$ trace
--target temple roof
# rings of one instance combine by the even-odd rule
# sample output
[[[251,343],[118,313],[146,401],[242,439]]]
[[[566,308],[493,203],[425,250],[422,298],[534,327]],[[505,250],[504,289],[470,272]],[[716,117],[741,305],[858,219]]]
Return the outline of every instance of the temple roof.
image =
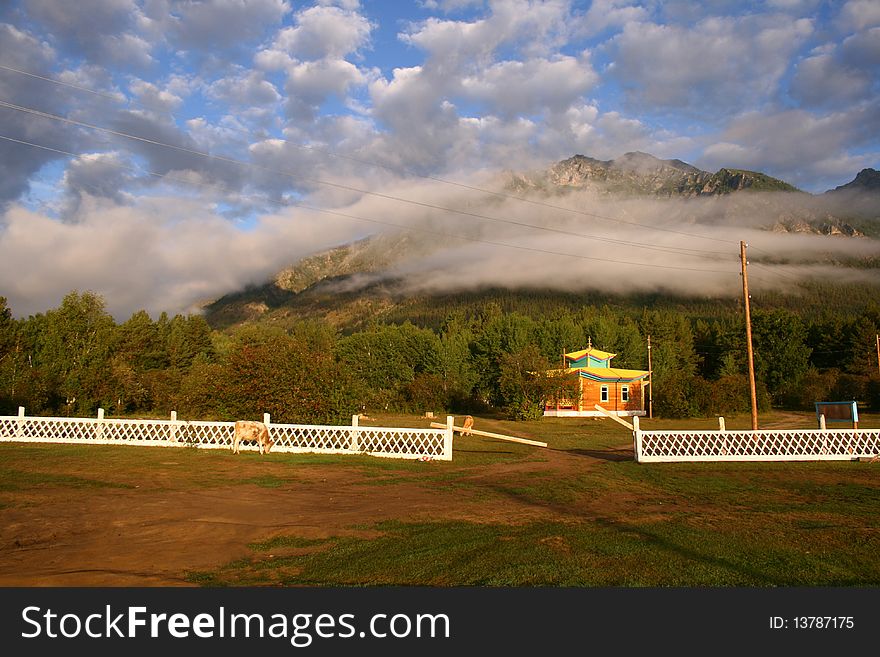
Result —
[[[580,350],[575,352],[565,353],[565,357],[571,360],[579,360],[587,355],[599,360],[606,360],[616,356],[616,354],[603,351],[590,347],[586,349]]]
[[[645,378],[650,374],[648,371],[628,369],[612,368],[603,368],[587,367],[585,368],[574,368],[569,371],[577,371],[580,376],[594,380],[620,382],[630,382],[640,380]]]

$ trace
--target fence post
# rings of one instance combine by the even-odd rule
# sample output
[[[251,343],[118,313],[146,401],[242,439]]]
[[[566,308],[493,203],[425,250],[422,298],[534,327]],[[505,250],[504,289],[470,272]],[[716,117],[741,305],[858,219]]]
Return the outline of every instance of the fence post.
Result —
[[[639,462],[639,454],[641,446],[641,440],[640,421],[639,416],[635,415],[632,417],[633,421],[633,442],[634,458],[635,462]]]
[[[355,452],[359,451],[359,433],[358,429],[359,425],[359,415],[352,415],[352,429],[350,433],[350,450]]]
[[[454,416],[447,416],[446,429],[444,437],[444,452],[441,460],[445,460],[452,461],[453,441],[453,436]]]
[[[19,405],[18,410],[18,415],[16,431],[16,438],[23,438],[24,433],[25,415],[25,407]]]
[[[170,415],[171,419],[170,436],[170,442],[177,442],[178,425],[177,412],[172,410]]]
[[[105,413],[103,408],[98,408],[98,421],[96,433],[96,438],[99,442],[103,439],[104,429],[104,413]]]
[[[725,420],[723,416],[718,416],[719,426],[719,433],[726,433],[726,425]],[[721,452],[722,455],[727,455],[729,452],[729,448],[728,441],[725,436],[722,441]]]
[[[826,431],[826,419],[824,414],[820,414],[819,419],[819,429],[822,431]]]
[[[263,417],[263,423],[266,427],[267,428],[267,432],[271,441],[271,433],[270,429],[271,419],[270,413],[264,412]]]

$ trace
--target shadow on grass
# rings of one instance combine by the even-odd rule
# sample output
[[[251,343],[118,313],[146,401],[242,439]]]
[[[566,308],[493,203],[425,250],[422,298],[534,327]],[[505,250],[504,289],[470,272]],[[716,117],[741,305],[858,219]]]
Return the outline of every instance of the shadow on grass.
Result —
[[[615,450],[617,449],[603,450],[574,449],[570,450],[559,450],[573,455],[590,457],[596,459],[613,462],[634,461],[634,456],[632,450]]]

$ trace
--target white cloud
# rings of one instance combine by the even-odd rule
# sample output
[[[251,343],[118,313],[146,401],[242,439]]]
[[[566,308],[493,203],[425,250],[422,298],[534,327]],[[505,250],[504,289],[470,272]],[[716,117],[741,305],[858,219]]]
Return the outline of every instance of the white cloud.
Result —
[[[763,171],[809,191],[822,191],[852,179],[865,161],[864,157],[852,151],[862,145],[869,136],[880,132],[880,105],[874,103],[816,116],[804,110],[783,110],[772,112],[748,112],[736,117],[721,133],[713,137],[715,144],[708,146],[699,162],[702,167],[711,170],[727,166]]]
[[[880,64],[880,27],[874,27],[846,37],[840,47],[842,61],[848,66],[859,69],[863,69],[866,74],[875,74],[871,77],[876,78],[876,72]]]
[[[239,69],[234,73],[230,73],[209,85],[206,93],[210,98],[239,107],[270,105],[279,102],[282,97],[274,85],[266,79],[261,71]]]
[[[462,93],[467,98],[481,102],[492,112],[510,116],[532,114],[547,108],[554,111],[563,111],[587,92],[597,83],[598,77],[590,65],[588,54],[584,54],[580,59],[561,55],[549,60],[537,58],[526,61],[506,61],[497,63],[475,74],[462,79]]]
[[[170,31],[176,45],[180,48],[202,50],[226,50],[238,48],[244,43],[260,39],[268,30],[277,26],[291,8],[287,0],[213,0],[209,2],[197,2],[193,0],[174,0],[168,14],[159,14],[166,23],[165,29]]]
[[[344,59],[325,59],[317,61],[300,62],[288,68],[288,78],[285,86],[287,115],[294,118],[311,121],[320,105],[332,96],[344,99],[350,87],[364,83],[365,79],[358,67]]]
[[[614,60],[610,71],[623,87],[631,104],[641,108],[669,108],[701,115],[728,115],[749,106],[759,105],[773,97],[796,49],[813,31],[812,21],[805,19],[792,20],[781,16],[748,16],[740,18],[706,18],[692,27],[648,23],[627,24],[621,33],[610,40],[610,52]]]
[[[585,14],[576,19],[574,28],[578,33],[591,36],[598,34],[610,28],[620,27],[629,23],[647,20],[649,16],[649,10],[641,3],[636,3],[629,0],[594,0]]]
[[[134,78],[129,85],[129,88],[140,104],[149,109],[162,112],[172,112],[179,108],[184,99],[167,90],[161,89],[154,84],[138,78]]]
[[[870,89],[872,81],[869,74],[842,66],[833,54],[821,54],[804,59],[799,63],[790,86],[791,95],[803,104],[813,107],[828,106],[845,106],[866,97]]]
[[[504,44],[516,46],[522,53],[532,56],[545,55],[565,43],[569,28],[570,3],[560,0],[545,2],[536,2],[529,0],[496,0],[489,3],[490,13],[487,17],[471,21],[441,20],[433,17],[410,26],[400,37],[404,42],[425,50],[438,66],[454,69],[464,66],[478,66],[485,65],[497,49]]]
[[[837,18],[838,25],[844,30],[857,31],[876,26],[880,26],[880,5],[874,0],[848,0],[841,8]]]
[[[139,26],[140,9],[134,0],[79,0],[75,2],[57,2],[53,0],[25,0],[24,7],[30,17],[45,27],[60,47],[99,63],[110,65],[120,62],[140,67],[149,65],[152,61],[151,53],[152,47],[149,42],[136,33]]]
[[[323,215],[291,210],[263,216],[255,228],[243,232],[199,203],[177,198],[142,199],[136,207],[95,206],[81,216],[78,224],[65,224],[15,206],[4,215],[5,229],[0,235],[0,279],[8,282],[3,291],[17,315],[42,312],[56,304],[72,289],[93,290],[105,296],[109,311],[122,320],[141,307],[152,313],[187,311],[196,305],[248,284],[262,282],[283,266],[311,252],[337,244],[356,231],[351,222]],[[35,262],[40,262],[39,276],[19,276]]]
[[[0,210],[6,202],[18,197],[29,189],[32,177],[48,162],[57,159],[57,154],[0,139]],[[0,52],[6,65],[44,76],[50,75],[50,68],[56,56],[54,49],[28,32],[0,22]],[[0,113],[0,135],[69,151],[76,147],[77,135],[58,123],[9,109],[2,109]],[[26,107],[39,107],[47,112],[62,113],[70,95],[65,91],[53,94],[46,94],[45,81],[6,70],[0,72],[0,98]]]
[[[286,53],[297,59],[308,60],[327,58],[339,59],[366,46],[369,42],[372,26],[366,18],[357,12],[332,6],[314,6],[306,9],[296,14],[297,26],[282,29],[275,38],[273,49]]]
[[[131,166],[126,157],[117,151],[88,153],[72,160],[62,178],[62,184],[65,189],[66,198],[60,213],[65,220],[78,221],[78,214],[87,197],[106,199],[114,205],[128,204],[132,197],[124,191],[135,177],[132,171],[127,168]]]

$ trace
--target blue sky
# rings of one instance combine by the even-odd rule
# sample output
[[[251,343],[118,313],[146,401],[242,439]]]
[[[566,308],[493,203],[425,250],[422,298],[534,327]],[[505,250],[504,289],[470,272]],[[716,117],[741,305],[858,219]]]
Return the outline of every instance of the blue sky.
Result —
[[[4,216],[0,249],[38,248],[33,230],[58,246],[102,237],[95,223],[192,206],[191,213],[168,224],[193,232],[210,230],[239,242],[239,232],[287,246],[286,252],[272,252],[271,266],[312,249],[365,233],[352,225],[332,229],[301,219],[305,235],[271,227],[285,200],[306,200],[318,207],[344,207],[356,201],[356,193],[315,183],[328,180],[357,189],[392,189],[424,181],[413,174],[463,181],[495,171],[538,167],[580,153],[606,160],[634,150],[685,160],[710,172],[724,166],[760,170],[816,194],[849,181],[864,167],[880,168],[880,4],[874,0],[827,2],[815,0],[629,2],[625,1],[425,0],[420,2],[251,0],[11,0],[0,9],[0,98],[25,110],[0,107],[0,135],[36,145],[0,141],[0,202]],[[269,264],[233,276],[195,282],[178,270],[156,283],[174,307],[267,273]],[[23,284],[8,295],[29,311],[49,302],[66,281],[100,288],[99,266],[92,279],[52,268],[53,285]],[[107,292],[125,310],[141,304],[157,309],[164,302],[145,293]],[[102,127],[104,132],[32,114],[35,110]],[[161,231],[151,235],[157,253],[168,253],[170,237]],[[107,129],[162,143],[157,145],[107,133]],[[221,155],[244,164],[207,158],[189,151]]]

